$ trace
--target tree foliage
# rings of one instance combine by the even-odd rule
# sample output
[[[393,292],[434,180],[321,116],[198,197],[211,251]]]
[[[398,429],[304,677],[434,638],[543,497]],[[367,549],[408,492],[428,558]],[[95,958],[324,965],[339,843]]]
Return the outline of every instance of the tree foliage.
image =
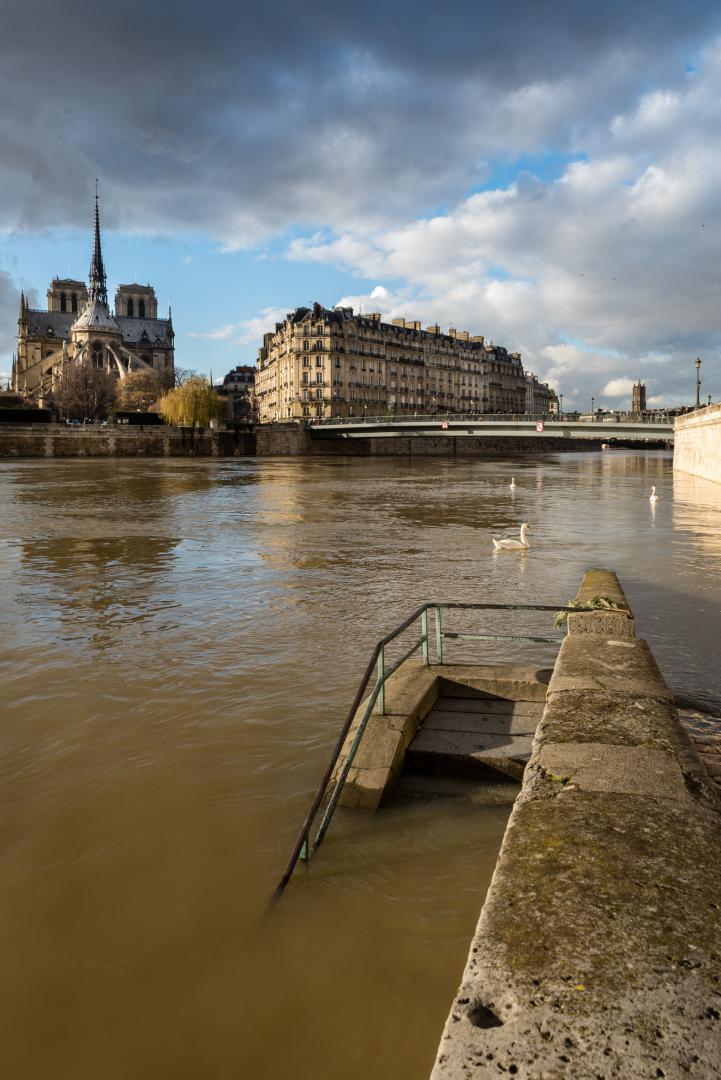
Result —
[[[160,380],[156,372],[148,370],[140,370],[128,374],[120,383],[118,387],[117,397],[118,407],[123,410],[132,411],[146,411],[157,403],[161,390]]]
[[[180,386],[164,395],[158,405],[158,410],[168,424],[175,426],[208,426],[210,421],[225,416],[226,402],[218,396],[206,380],[195,374]]]
[[[115,376],[95,366],[89,361],[71,362],[66,363],[59,381],[53,392],[53,402],[63,416],[73,419],[88,419],[96,420],[104,418],[114,409],[116,401],[117,383]]]

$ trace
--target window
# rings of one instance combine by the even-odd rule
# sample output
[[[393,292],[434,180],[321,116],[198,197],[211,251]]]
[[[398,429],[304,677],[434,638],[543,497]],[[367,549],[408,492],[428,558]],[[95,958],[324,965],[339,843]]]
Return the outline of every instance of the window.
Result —
[[[61,292],[60,297],[60,308],[61,312],[67,312],[67,301],[65,292]]]
[[[310,364],[310,362],[309,357],[304,356],[303,359],[303,366],[307,368]]]
[[[303,344],[303,348],[306,352],[309,348],[309,342],[306,340],[304,340]]]
[[[97,341],[91,345],[92,363],[95,368],[103,368],[103,346],[101,342]]]
[[[134,304],[132,298],[127,300],[126,313],[127,317],[134,317]]]
[[[321,357],[317,357],[316,360],[316,367],[322,368],[323,366],[323,358]]]
[[[323,380],[323,372],[321,371],[317,371],[316,374],[316,383],[321,384],[322,384]]]
[[[78,308],[77,295],[76,293],[73,293],[71,299],[71,309],[73,313],[77,313]]]
[[[316,392],[316,399],[318,400],[322,400],[323,394],[323,393],[322,389],[317,389]]]
[[[145,318],[145,302],[141,298],[138,302],[138,318]]]

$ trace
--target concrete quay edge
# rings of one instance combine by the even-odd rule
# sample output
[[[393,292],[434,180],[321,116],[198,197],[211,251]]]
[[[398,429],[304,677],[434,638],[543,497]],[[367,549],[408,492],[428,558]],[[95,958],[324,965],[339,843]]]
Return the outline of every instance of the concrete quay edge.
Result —
[[[472,943],[463,979],[447,1021],[432,1074],[433,1080],[509,1075],[535,1080],[603,1078],[721,1077],[721,804],[679,720],[670,695],[646,642],[604,638],[604,613],[598,612],[599,635],[568,636],[563,642],[521,791],[512,812],[495,871]]]

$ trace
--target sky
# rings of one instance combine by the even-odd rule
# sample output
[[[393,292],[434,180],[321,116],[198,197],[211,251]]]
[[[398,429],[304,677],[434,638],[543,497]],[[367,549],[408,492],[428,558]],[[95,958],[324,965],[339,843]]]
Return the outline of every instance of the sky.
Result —
[[[104,252],[110,288],[134,281],[154,284],[162,314],[172,303],[177,365],[220,377],[238,363],[254,363],[263,333],[296,306],[341,304],[478,333],[523,355],[524,366],[564,394],[564,408],[628,407],[632,382],[643,379],[650,405],[690,404],[695,400],[695,357],[701,357],[702,398],[721,399],[721,6],[704,0],[579,2],[371,0],[360,6],[309,0],[304,5],[177,1],[163,3],[12,0],[3,9],[0,68],[0,381],[10,372],[21,288],[41,308],[52,276],[88,277],[95,179],[99,179]]]

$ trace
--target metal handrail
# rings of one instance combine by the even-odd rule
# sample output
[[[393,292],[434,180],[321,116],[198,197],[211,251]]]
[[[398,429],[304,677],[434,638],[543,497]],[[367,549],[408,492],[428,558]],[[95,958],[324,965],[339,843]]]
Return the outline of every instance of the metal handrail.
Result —
[[[577,612],[596,609],[588,607],[569,607],[561,605],[450,603],[429,602],[422,605],[376,644],[337,740],[332,754],[304,820],[285,869],[273,895],[274,901],[283,893],[299,860],[307,860],[323,841],[374,706],[378,702],[380,714],[385,714],[385,682],[421,647],[424,666],[430,666],[429,647],[428,612],[433,611],[435,615],[435,646],[436,664],[443,664],[443,640],[469,640],[527,642],[560,644],[564,638],[527,637],[508,635],[478,635],[443,631],[441,610],[526,611]],[[336,781],[311,848],[310,833],[346,740],[375,669],[376,681],[368,697],[351,746]],[[385,647],[413,624],[420,617],[423,634],[404,654],[389,667],[385,667]]]

